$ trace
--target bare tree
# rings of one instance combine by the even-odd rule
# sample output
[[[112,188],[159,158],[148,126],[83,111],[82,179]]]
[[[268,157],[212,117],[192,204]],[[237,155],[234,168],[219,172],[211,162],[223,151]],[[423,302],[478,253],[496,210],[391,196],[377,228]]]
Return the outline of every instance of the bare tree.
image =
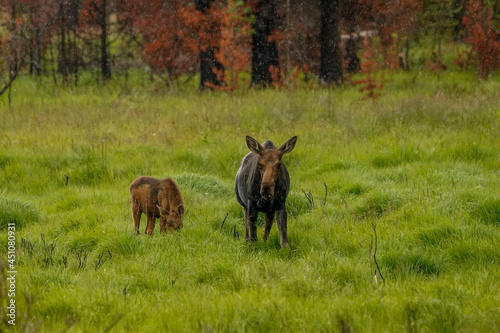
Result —
[[[343,77],[342,62],[342,56],[340,32],[340,24],[341,20],[340,13],[340,0],[321,0],[321,49],[320,72],[319,77],[321,81],[327,84],[333,84],[341,82]]]
[[[102,0],[98,1],[95,1],[91,4],[96,14],[96,19],[95,23],[99,26],[101,30],[100,37],[100,61],[101,74],[104,81],[106,81],[111,78],[111,70],[109,61],[108,44],[108,28],[109,12],[110,10],[108,0]]]
[[[208,43],[200,41],[199,49],[200,71],[200,84],[201,90],[208,86],[220,86],[222,82],[219,79],[217,75],[214,70],[221,71],[223,70],[223,65],[215,58],[216,49]],[[196,9],[206,15],[210,7],[214,0],[195,0]]]
[[[252,37],[252,77],[251,84],[255,86],[266,86],[272,83],[273,77],[271,71],[273,68],[279,76],[279,64],[278,49],[275,41],[271,40],[272,34],[276,28],[277,14],[275,5],[273,0],[259,0],[254,11],[255,21],[253,25],[254,33]]]

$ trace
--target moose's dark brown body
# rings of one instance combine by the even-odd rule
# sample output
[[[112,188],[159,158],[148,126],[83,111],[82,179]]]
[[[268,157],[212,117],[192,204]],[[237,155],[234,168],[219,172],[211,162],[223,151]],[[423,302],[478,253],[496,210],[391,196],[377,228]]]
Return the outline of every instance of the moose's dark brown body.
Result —
[[[158,179],[150,177],[142,176],[136,179],[131,183],[130,188],[132,203],[132,210],[135,230],[138,235],[141,215],[143,212],[147,218],[147,224],[145,233],[152,236],[155,225],[156,219],[160,217],[160,232],[162,233],[167,230],[171,231],[179,229],[183,226],[182,218],[184,214],[184,204],[181,193],[177,184],[172,178]]]
[[[237,201],[242,205],[245,217],[246,239],[257,240],[257,216],[258,212],[263,212],[266,217],[265,227],[263,235],[264,240],[267,240],[276,214],[281,246],[284,247],[289,247],[287,236],[287,214],[285,204],[290,188],[290,182],[288,170],[282,162],[281,159],[283,155],[292,151],[295,146],[297,140],[296,136],[292,137],[278,149],[272,141],[267,141],[261,145],[252,137],[246,136],[247,145],[251,151],[243,159],[236,176],[235,185],[235,189]]]

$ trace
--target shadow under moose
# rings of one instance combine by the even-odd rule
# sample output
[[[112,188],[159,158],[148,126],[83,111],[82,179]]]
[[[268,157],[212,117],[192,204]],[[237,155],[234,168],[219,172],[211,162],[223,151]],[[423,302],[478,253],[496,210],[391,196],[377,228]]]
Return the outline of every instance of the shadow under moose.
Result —
[[[145,231],[149,236],[153,236],[156,219],[160,217],[160,234],[169,231],[179,230],[183,226],[184,204],[180,190],[177,184],[172,178],[158,179],[150,177],[142,176],[134,180],[130,185],[130,189],[132,204],[132,211],[135,231],[139,235],[139,230],[141,214],[145,214],[147,218],[147,225]]]
[[[272,141],[266,141],[262,145],[253,138],[247,135],[246,142],[250,152],[243,158],[235,180],[235,191],[237,200],[243,208],[245,220],[245,240],[257,241],[257,215],[259,211],[265,214],[265,224],[263,236],[265,242],[268,238],[276,215],[281,247],[289,247],[287,236],[287,213],[285,204],[290,190],[290,180],[288,170],[282,161],[282,157],[293,150],[297,141],[297,136],[292,137],[278,149]]]

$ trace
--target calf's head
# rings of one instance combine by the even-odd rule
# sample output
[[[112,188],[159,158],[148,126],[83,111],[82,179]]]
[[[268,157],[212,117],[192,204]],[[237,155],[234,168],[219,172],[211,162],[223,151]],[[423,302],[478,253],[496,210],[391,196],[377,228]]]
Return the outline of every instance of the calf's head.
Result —
[[[258,155],[258,166],[261,177],[260,193],[263,197],[268,198],[272,197],[274,194],[276,182],[279,178],[282,164],[282,156],[292,151],[294,148],[297,141],[297,136],[292,137],[279,148],[277,149],[266,149],[252,137],[248,136],[247,135],[246,140],[248,148],[253,152]]]
[[[184,206],[181,204],[174,209],[170,211],[166,210],[159,206],[156,207],[159,209],[160,215],[160,232],[165,232],[166,230],[171,231],[177,230],[183,227],[182,217],[184,213]]]

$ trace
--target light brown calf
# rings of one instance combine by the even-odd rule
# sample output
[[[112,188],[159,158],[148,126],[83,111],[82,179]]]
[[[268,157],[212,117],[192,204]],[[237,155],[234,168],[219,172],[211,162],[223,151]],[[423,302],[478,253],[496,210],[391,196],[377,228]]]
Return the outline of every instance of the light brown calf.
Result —
[[[159,180],[151,177],[141,176],[136,179],[131,183],[130,188],[132,203],[132,211],[135,231],[138,235],[141,215],[143,212],[147,218],[147,224],[145,233],[152,237],[156,219],[160,217],[160,233],[164,233],[167,230],[171,231],[179,229],[183,226],[182,218],[184,214],[184,204],[182,196],[177,184],[172,178],[167,178]]]

